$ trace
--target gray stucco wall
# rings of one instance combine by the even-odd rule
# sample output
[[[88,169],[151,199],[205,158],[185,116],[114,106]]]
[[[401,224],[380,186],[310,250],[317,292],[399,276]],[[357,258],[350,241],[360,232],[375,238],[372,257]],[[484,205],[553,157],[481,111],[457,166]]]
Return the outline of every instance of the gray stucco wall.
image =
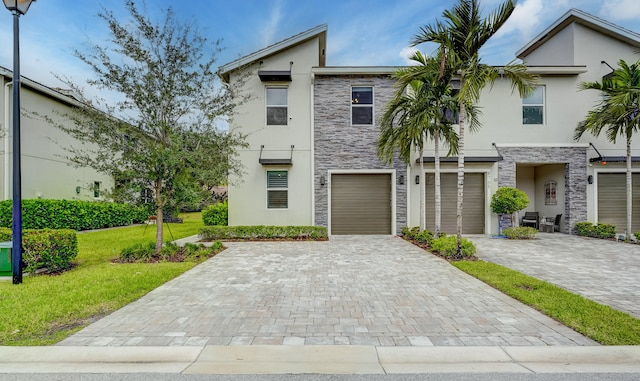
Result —
[[[527,163],[542,164],[565,163],[565,189],[564,222],[563,231],[575,233],[574,226],[576,222],[587,220],[587,147],[500,147],[499,151],[503,158],[498,164],[498,187],[508,186],[516,187],[516,164],[523,164]],[[503,216],[501,221],[503,229],[511,226],[510,216]]]
[[[328,195],[327,188],[329,179],[328,170],[359,170],[396,169],[396,226],[398,230],[407,225],[407,178],[404,184],[399,184],[399,176],[406,176],[406,165],[399,160],[395,160],[392,166],[383,165],[378,158],[376,151],[376,144],[379,134],[379,123],[387,102],[391,99],[395,90],[393,86],[395,81],[385,75],[316,75],[314,81],[314,156],[315,224],[324,226],[328,226]],[[370,126],[351,126],[351,86],[374,86],[374,124]],[[323,186],[319,184],[321,175],[325,177],[327,183]]]

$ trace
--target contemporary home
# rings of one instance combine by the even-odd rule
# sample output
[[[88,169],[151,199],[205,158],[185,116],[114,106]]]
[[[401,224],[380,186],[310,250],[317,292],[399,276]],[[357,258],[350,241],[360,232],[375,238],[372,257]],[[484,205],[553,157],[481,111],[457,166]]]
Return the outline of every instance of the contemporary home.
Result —
[[[387,103],[394,94],[393,67],[326,67],[326,25],[321,25],[222,66],[219,71],[223,81],[231,84],[249,74],[244,90],[253,97],[239,109],[232,123],[232,128],[247,135],[249,147],[239,153],[246,172],[241,178],[229,179],[229,224],[234,225],[320,225],[328,227],[330,234],[395,234],[404,226],[418,226],[420,222],[420,160],[424,161],[426,176],[426,202],[427,228],[433,227],[434,169],[433,151],[425,151],[423,157],[416,156],[409,166],[398,160],[389,166],[381,164],[375,151],[380,119]],[[559,217],[559,230],[570,234],[575,223],[581,221],[601,222],[615,224],[619,231],[625,227],[625,141],[619,138],[615,144],[602,137],[583,136],[579,141],[573,141],[574,129],[600,99],[596,91],[578,91],[579,82],[600,80],[612,71],[620,59],[635,63],[640,57],[640,35],[573,8],[515,54],[529,69],[540,76],[540,84],[532,95],[524,99],[512,91],[507,80],[499,80],[481,95],[482,129],[465,135],[465,189],[463,223],[465,233],[497,233],[499,219],[489,208],[491,196],[500,186],[514,186],[526,192],[531,201],[526,211],[537,212],[540,217]],[[456,157],[442,157],[442,222],[444,231],[455,232]],[[640,230],[640,138],[632,146],[634,178],[634,231]]]
[[[48,87],[26,78],[21,78],[21,157],[22,199],[38,198],[96,200],[103,199],[103,191],[113,186],[113,179],[88,168],[73,168],[64,158],[67,154],[63,147],[74,145],[75,140],[37,115],[44,115],[65,123],[64,113],[71,111],[77,103],[75,99],[62,91]],[[2,200],[12,199],[12,124],[12,72],[0,66],[0,79],[2,84],[0,118],[2,129],[0,136],[0,194]]]

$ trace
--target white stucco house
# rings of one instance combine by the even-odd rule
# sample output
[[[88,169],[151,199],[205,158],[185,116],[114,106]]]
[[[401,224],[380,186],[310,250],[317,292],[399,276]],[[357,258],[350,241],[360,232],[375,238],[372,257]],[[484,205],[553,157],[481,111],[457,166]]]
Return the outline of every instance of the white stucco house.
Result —
[[[113,179],[90,168],[73,168],[64,157],[68,153],[61,147],[74,145],[75,141],[68,135],[41,118],[33,115],[44,115],[64,123],[73,123],[61,116],[79,104],[74,98],[58,90],[23,77],[21,81],[21,163],[22,199],[33,199],[37,198],[54,199],[103,200],[103,191],[113,187]],[[13,135],[12,72],[0,66],[0,78],[3,89],[0,93],[0,120],[2,133],[0,133],[0,200],[12,199],[12,158],[13,152],[12,143]]]
[[[230,178],[229,195],[229,225],[325,225],[331,234],[395,234],[404,226],[418,226],[420,215],[420,159],[425,162],[427,227],[433,227],[433,151],[427,151],[408,166],[397,160],[390,166],[383,165],[377,157],[375,144],[379,133],[379,122],[387,102],[393,95],[392,67],[326,67],[326,25],[321,25],[222,66],[219,71],[224,82],[233,83],[245,72],[251,73],[245,88],[254,98],[239,109],[233,120],[232,128],[248,136],[249,148],[240,151],[240,157],[246,172],[242,179]],[[578,141],[573,140],[574,128],[599,101],[597,92],[577,90],[580,82],[601,80],[620,59],[635,63],[640,57],[640,35],[573,8],[515,54],[531,71],[540,75],[540,84],[532,96],[524,99],[513,93],[508,82],[500,80],[481,95],[482,127],[478,132],[465,134],[466,171],[463,223],[465,233],[497,233],[498,217],[489,210],[490,197],[500,186],[514,186],[528,193],[531,202],[526,211],[536,211],[541,216],[561,216],[560,231],[570,233],[577,221],[612,223],[622,230],[625,224],[624,138],[614,144],[601,137],[584,136]],[[457,157],[442,157],[443,231],[455,232],[455,177]],[[632,145],[634,180],[634,231],[640,231],[640,137]]]

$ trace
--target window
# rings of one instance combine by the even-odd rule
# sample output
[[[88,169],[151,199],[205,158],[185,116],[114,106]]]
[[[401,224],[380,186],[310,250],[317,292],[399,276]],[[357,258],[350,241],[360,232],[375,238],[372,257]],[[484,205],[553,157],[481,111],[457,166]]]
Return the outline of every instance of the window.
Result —
[[[288,208],[288,171],[267,171],[267,209],[284,209]]]
[[[557,182],[553,181],[549,181],[545,183],[545,205],[557,205]]]
[[[288,121],[288,110],[287,87],[266,87],[266,115],[267,125],[274,126],[286,126]]]
[[[544,124],[544,110],[545,86],[537,86],[531,95],[523,99],[523,124]]]
[[[352,125],[373,125],[373,87],[352,87],[352,94],[351,98],[352,102]]]
[[[94,198],[99,198],[100,196],[100,187],[101,183],[99,181],[95,181],[94,183],[93,190],[94,194]]]

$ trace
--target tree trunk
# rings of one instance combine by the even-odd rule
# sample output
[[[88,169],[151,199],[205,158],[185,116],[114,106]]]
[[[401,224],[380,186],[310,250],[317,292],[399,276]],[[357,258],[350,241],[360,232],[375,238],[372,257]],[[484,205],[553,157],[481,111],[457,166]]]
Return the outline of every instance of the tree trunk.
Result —
[[[459,122],[458,151],[458,162],[457,185],[457,205],[456,228],[456,253],[454,257],[456,259],[461,259],[462,257],[461,247],[462,233],[463,194],[464,178],[464,124],[466,120],[466,107],[462,101],[460,105]]]
[[[162,248],[163,242],[163,210],[164,204],[162,200],[161,192],[162,186],[162,180],[160,179],[155,182],[154,187],[156,203],[157,207],[156,212],[156,235],[155,250],[156,254],[160,252]]]
[[[426,191],[425,176],[423,155],[423,151],[421,149],[419,153],[420,157],[420,193],[421,191],[420,200],[420,231],[426,230]]]
[[[632,233],[632,188],[632,167],[631,163],[632,159],[631,152],[631,140],[628,136],[626,143],[626,205],[626,224],[625,239],[630,240]]]
[[[436,238],[440,236],[441,226],[441,208],[440,169],[439,146],[439,136],[437,132],[434,135],[434,166],[435,170],[434,177],[434,184],[435,188],[434,193],[435,220],[434,225],[434,237]]]

